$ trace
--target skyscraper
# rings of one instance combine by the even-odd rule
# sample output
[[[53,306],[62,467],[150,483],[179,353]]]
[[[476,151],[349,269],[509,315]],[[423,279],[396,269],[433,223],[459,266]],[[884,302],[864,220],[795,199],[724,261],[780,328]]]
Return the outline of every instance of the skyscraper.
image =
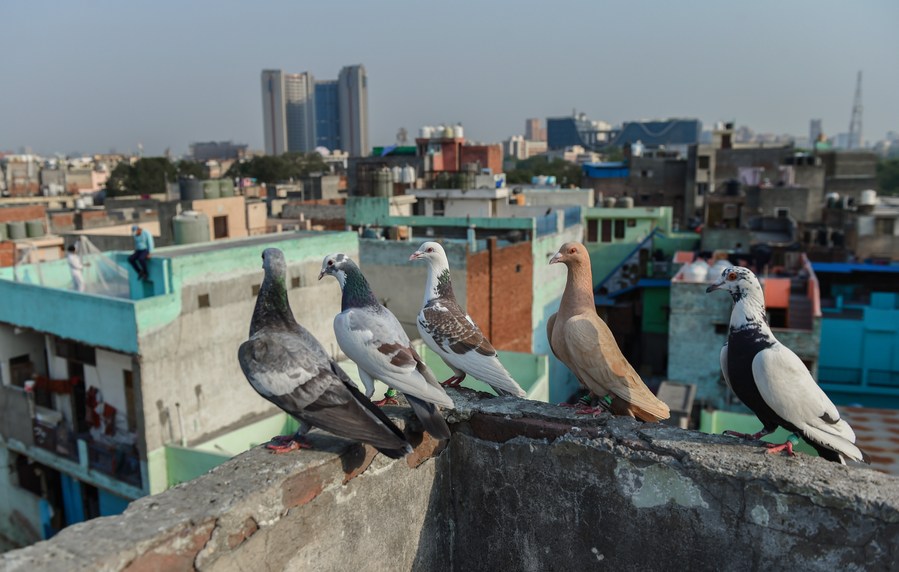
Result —
[[[337,81],[338,86],[340,133],[343,150],[347,151],[352,156],[364,156],[369,154],[368,123],[367,80],[364,66],[360,65],[342,67]]]
[[[263,70],[261,78],[263,110],[263,120],[265,152],[269,155],[279,155],[285,152],[287,148],[287,131],[284,102],[283,75],[280,70]]]
[[[815,148],[815,145],[818,141],[819,136],[822,134],[822,119],[810,119],[809,138],[809,145],[813,148]]]
[[[265,148],[267,154],[281,154],[287,151],[312,152],[318,145],[333,150],[340,149],[354,156],[363,156],[369,154],[368,129],[367,82],[364,66],[345,66],[340,72],[337,80],[315,81],[311,73],[286,74],[279,70],[263,70],[262,75],[262,89]]]

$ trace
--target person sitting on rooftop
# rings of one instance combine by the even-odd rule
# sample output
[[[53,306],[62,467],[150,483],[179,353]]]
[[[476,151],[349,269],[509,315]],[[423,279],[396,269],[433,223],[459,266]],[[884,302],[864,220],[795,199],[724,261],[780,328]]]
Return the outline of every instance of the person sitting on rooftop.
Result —
[[[137,225],[132,226],[135,249],[132,255],[129,256],[128,261],[137,273],[140,280],[147,280],[148,276],[148,266],[147,262],[154,247],[154,243],[152,235]]]

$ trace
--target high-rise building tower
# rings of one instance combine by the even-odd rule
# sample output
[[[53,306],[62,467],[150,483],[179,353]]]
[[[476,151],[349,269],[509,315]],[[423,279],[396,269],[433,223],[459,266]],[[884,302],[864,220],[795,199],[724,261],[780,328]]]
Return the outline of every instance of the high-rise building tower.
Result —
[[[338,87],[340,132],[340,140],[344,151],[348,152],[352,156],[365,156],[369,154],[368,123],[367,80],[364,66],[360,65],[342,67],[337,81]]]
[[[327,80],[325,81],[316,81],[315,88],[316,123],[317,145],[332,150],[343,149],[341,140],[339,107],[338,84],[337,80]]]
[[[261,78],[263,111],[264,147],[267,155],[279,155],[285,152],[287,148],[287,132],[284,101],[283,74],[280,70],[263,70]]]
[[[525,129],[525,139],[529,141],[546,141],[546,131],[542,126],[542,121],[538,118],[530,118],[526,120]]]
[[[854,99],[848,137],[848,149],[859,149],[863,147],[862,128],[862,72],[858,71],[857,84]]]
[[[822,133],[822,119],[810,119],[809,136],[809,144],[811,148],[815,148],[816,142],[817,144],[819,138]]]
[[[312,152],[316,146],[315,101],[315,81],[310,73],[286,74],[279,70],[263,70],[262,76],[263,121],[266,154],[279,155],[287,151]]]

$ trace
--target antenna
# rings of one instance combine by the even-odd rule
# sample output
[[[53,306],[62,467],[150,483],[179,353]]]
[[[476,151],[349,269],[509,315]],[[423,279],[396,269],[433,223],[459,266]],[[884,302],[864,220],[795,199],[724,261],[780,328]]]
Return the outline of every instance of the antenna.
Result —
[[[848,149],[858,149],[862,147],[862,113],[863,109],[862,102],[862,71],[860,70],[857,77],[857,84],[854,99],[848,137]]]

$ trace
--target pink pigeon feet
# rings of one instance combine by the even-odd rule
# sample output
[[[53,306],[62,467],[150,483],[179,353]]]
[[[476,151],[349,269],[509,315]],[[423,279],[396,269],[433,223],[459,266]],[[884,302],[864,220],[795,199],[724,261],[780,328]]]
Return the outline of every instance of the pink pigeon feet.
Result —
[[[445,381],[441,383],[442,386],[447,387],[451,387],[455,388],[459,387],[466,376],[463,374],[462,376],[458,376],[454,375]]]
[[[578,415],[590,415],[595,416],[608,411],[604,408],[599,406],[593,407],[586,406],[588,407],[580,407],[575,409],[577,409],[575,413]]]
[[[372,402],[375,406],[379,407],[383,407],[387,405],[398,405],[398,401],[392,396],[385,395],[383,399]]]
[[[779,445],[772,443],[766,443],[765,446],[769,449],[765,452],[768,454],[774,454],[785,450],[789,456],[795,456],[793,449],[793,443],[789,440],[784,443]]]
[[[288,453],[295,450],[302,449],[311,449],[312,445],[305,440],[305,439],[295,435],[280,435],[272,438],[266,446],[267,449],[271,450],[276,454],[281,454]]]

